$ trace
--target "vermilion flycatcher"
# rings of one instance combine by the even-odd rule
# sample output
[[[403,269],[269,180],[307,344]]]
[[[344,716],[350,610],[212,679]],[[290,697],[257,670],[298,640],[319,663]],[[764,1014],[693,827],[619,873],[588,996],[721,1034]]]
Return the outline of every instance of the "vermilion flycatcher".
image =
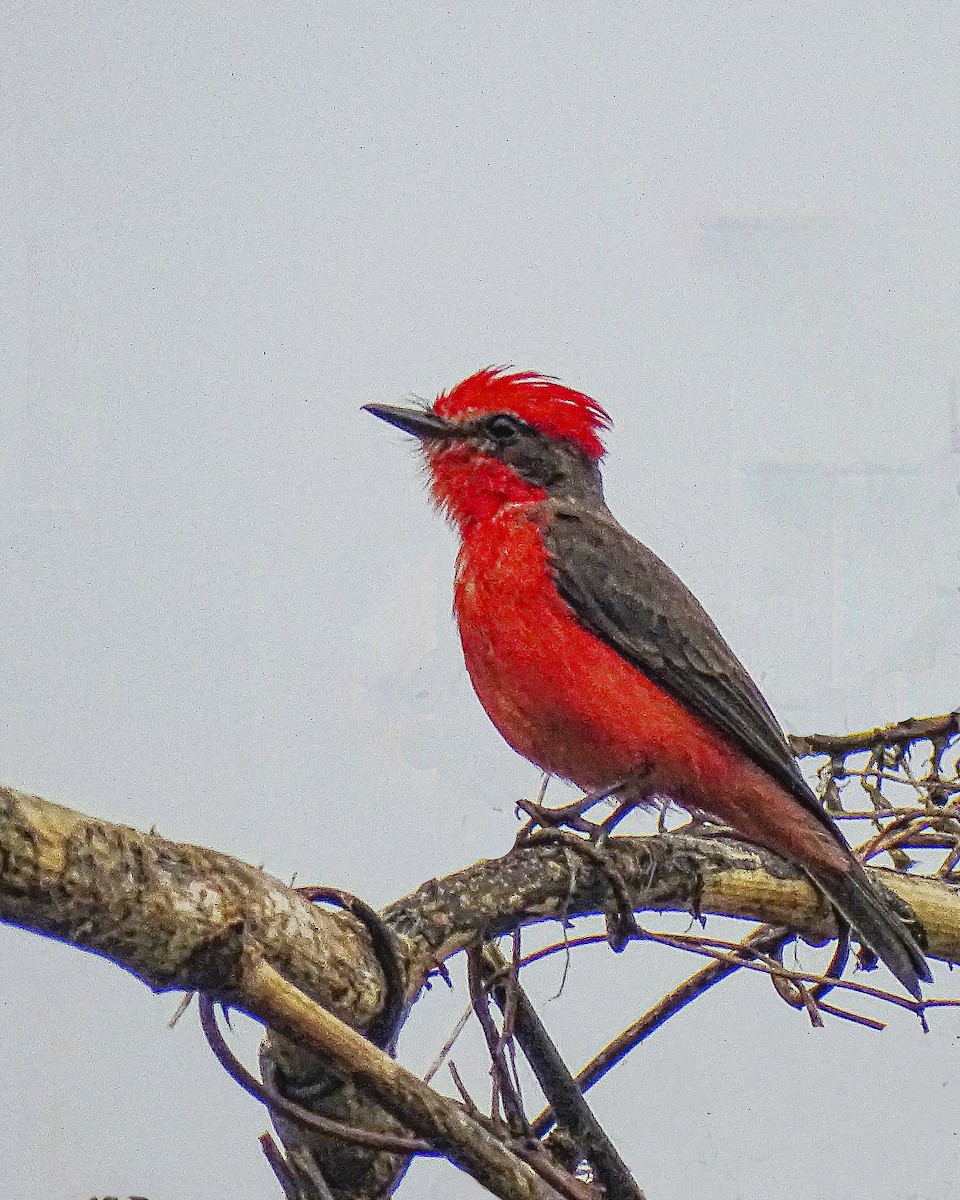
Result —
[[[421,440],[434,499],[458,528],[462,541],[455,575],[454,604],[467,668],[480,702],[508,744],[544,771],[586,790],[633,802],[658,794],[719,820],[744,837],[800,865],[851,927],[915,997],[931,974],[916,938],[886,891],[871,881],[811,791],[768,704],[700,604],[671,570],[618,524],[604,503],[599,463],[605,451],[599,436],[611,424],[607,413],[589,397],[536,374],[486,369],[467,379],[424,409],[368,404],[367,411]]]

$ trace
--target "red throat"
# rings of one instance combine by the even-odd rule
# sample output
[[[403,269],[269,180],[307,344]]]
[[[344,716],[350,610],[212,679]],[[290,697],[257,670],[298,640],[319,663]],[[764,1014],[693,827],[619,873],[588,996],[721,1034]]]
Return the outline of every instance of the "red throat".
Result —
[[[546,492],[528,483],[510,467],[466,445],[454,444],[435,448],[427,446],[425,451],[430,473],[430,490],[436,504],[464,532],[479,523],[495,516],[505,505],[546,499]]]

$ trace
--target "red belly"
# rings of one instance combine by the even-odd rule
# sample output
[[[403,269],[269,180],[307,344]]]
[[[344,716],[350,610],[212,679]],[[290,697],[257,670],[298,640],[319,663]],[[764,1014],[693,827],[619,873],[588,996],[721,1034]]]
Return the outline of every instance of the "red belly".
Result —
[[[587,790],[609,786],[642,767],[654,766],[657,783],[683,801],[712,788],[733,769],[735,755],[720,738],[626,660],[580,625],[554,587],[540,534],[519,505],[477,528],[464,542],[458,565],[454,602],[468,672],[485,711],[510,745],[536,765]]]

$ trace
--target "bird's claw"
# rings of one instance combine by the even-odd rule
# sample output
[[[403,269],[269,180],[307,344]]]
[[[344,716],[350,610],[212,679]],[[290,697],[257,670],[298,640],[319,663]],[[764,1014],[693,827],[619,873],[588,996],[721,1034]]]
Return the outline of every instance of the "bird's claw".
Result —
[[[544,806],[534,801],[521,799],[516,802],[516,812],[525,814],[529,819],[521,828],[517,835],[515,845],[525,844],[539,830],[568,829],[585,834],[594,840],[596,832],[599,828],[595,823],[584,820],[581,814],[589,805],[579,801],[572,804],[554,808]]]

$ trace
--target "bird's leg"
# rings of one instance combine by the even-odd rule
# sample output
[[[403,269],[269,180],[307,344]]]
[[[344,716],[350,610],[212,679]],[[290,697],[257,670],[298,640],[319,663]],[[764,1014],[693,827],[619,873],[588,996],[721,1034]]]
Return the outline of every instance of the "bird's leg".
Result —
[[[718,839],[743,838],[736,831],[716,818],[704,812],[685,806],[690,818],[688,822],[677,827],[675,833],[693,836],[704,839]]]
[[[637,807],[643,803],[643,798],[632,798],[619,802],[612,812],[601,822],[595,828],[593,839],[598,847],[602,847],[617,826]]]
[[[604,847],[612,832],[631,811],[648,801],[653,791],[653,763],[644,759],[629,775],[601,788],[592,790],[572,804],[549,809],[542,804],[545,786],[536,802],[519,801],[517,807],[531,818],[518,834],[515,844],[520,845],[536,836],[558,841],[591,862],[607,884],[609,899],[604,912],[608,944],[619,953],[629,941],[643,935],[634,915],[625,881],[603,853]],[[612,812],[600,822],[585,820],[583,813],[605,800],[612,800],[616,805]],[[575,833],[587,835],[578,838]]]
[[[601,848],[619,824],[635,809],[648,804],[655,792],[652,760],[643,760],[632,772],[597,796],[597,800],[608,799],[616,803],[613,811],[594,827],[593,840]]]
[[[654,789],[649,782],[652,767],[644,763],[640,768],[612,784],[587,792],[579,799],[567,805],[552,808],[542,805],[542,792],[537,802],[520,799],[515,806],[531,818],[518,834],[517,842],[521,843],[529,838],[537,828],[567,828],[587,835],[595,843],[602,846],[613,831],[634,809],[647,803]],[[615,802],[614,810],[600,822],[584,819],[583,813],[605,801]]]

